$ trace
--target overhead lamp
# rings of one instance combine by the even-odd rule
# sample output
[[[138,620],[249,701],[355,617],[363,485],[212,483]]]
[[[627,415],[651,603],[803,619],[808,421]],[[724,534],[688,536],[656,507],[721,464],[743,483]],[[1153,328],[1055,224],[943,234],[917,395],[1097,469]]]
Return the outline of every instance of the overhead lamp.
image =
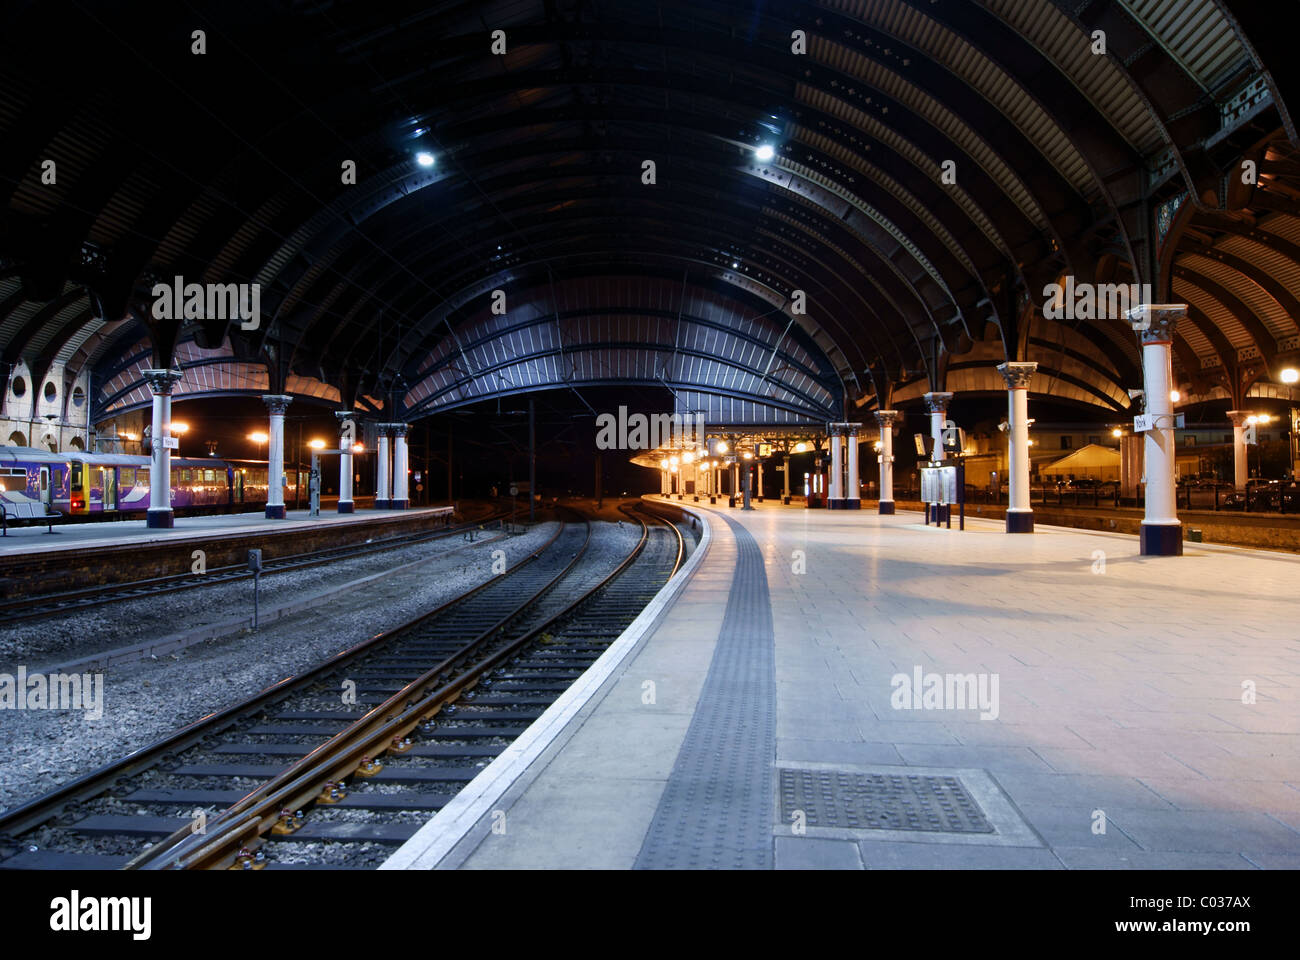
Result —
[[[756,148],[755,156],[758,160],[763,162],[770,161],[775,156],[775,148],[769,144],[763,144]]]
[[[1259,424],[1266,425],[1271,422],[1272,419],[1270,415],[1264,414],[1260,414],[1257,419]]]
[[[1254,425],[1260,422],[1260,418],[1255,415],[1251,415],[1246,418],[1246,423],[1250,425]]]
[[[362,453],[365,449],[364,444],[360,442],[357,442],[352,445],[352,451],[355,453]]]
[[[248,439],[258,444],[263,444],[267,442],[269,438],[266,432],[256,431],[248,434]]]
[[[316,439],[311,439],[308,443],[309,448],[316,450],[324,449],[326,445],[324,440],[318,438]]]
[[[1170,391],[1170,398],[1171,402],[1176,403],[1181,400],[1181,392],[1175,389]]]
[[[1123,435],[1123,430],[1117,427],[1112,430],[1112,436],[1116,438],[1121,438]]]
[[[732,268],[735,269],[739,268],[739,262],[737,261],[733,261],[731,265]]]
[[[421,151],[416,154],[416,160],[419,165],[426,168],[433,166],[435,162],[434,155],[426,151]]]
[[[685,452],[682,456],[682,462],[686,464],[691,464],[694,460],[694,454],[689,452]]]
[[[749,460],[753,458],[753,453],[749,451],[743,453],[743,459]]]
[[[728,451],[728,444],[724,441],[719,441],[717,444],[717,452],[721,454],[726,454]]]
[[[183,434],[189,431],[189,423],[177,421],[173,421],[169,424],[169,428],[172,433]]]
[[[807,444],[804,442],[798,442],[794,447],[794,451],[797,453],[804,453],[807,449]]]
[[[1290,385],[1300,382],[1300,370],[1294,367],[1290,367],[1282,370],[1280,374],[1280,379],[1282,383]]]

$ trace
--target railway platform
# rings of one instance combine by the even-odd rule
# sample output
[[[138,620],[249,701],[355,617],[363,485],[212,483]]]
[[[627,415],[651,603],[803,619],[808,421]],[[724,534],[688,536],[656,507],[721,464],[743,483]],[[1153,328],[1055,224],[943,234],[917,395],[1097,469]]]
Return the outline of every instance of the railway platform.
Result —
[[[400,510],[371,510],[350,514],[323,513],[312,518],[306,510],[290,511],[284,520],[268,520],[260,513],[210,515],[181,518],[173,528],[148,528],[144,519],[57,525],[53,536],[42,527],[17,527],[0,540],[0,595],[36,595],[60,590],[179,574],[193,569],[200,550],[204,567],[245,563],[248,549],[263,549],[265,559],[328,548],[371,538],[386,537],[445,523],[455,510],[450,505]]]
[[[1141,557],[1136,537],[1042,525],[1033,536],[1006,536],[1001,522],[968,517],[966,531],[928,527],[917,512],[798,511],[769,502],[748,511],[674,501],[704,521],[707,535],[677,580],[580,682],[387,861],[385,869],[516,868],[1114,868],[1299,868],[1300,855],[1300,650],[1296,638],[1295,555],[1211,544],[1188,544],[1184,557]]]

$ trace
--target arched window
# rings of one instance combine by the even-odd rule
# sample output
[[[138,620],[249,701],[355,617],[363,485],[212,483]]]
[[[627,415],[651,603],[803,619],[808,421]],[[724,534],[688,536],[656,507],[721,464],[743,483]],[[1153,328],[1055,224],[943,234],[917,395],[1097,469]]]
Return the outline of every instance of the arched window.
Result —
[[[25,436],[23,433],[15,431],[9,437],[8,442],[10,445],[24,447],[28,444]]]
[[[69,444],[70,448],[74,450],[80,451],[84,450],[84,444],[81,438],[77,436],[75,436],[70,439]]]

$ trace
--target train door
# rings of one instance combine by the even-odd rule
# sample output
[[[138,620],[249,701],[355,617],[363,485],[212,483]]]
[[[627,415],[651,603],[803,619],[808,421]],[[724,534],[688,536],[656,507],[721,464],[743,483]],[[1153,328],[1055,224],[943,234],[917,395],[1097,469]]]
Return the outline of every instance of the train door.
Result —
[[[41,503],[44,504],[48,513],[51,503],[52,494],[50,482],[50,468],[44,466],[40,468],[39,491],[39,498]]]
[[[116,467],[101,468],[102,510],[108,511],[117,509],[117,496],[118,484]]]
[[[243,504],[244,500],[244,474],[242,470],[234,473],[234,496],[235,502]]]

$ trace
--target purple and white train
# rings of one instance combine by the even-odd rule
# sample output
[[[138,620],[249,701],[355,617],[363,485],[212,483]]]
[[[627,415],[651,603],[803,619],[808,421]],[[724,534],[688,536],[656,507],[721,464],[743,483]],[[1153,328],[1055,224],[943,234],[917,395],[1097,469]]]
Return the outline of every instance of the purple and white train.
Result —
[[[112,514],[120,516],[143,515],[149,507],[149,458],[135,455],[72,452],[55,453],[28,447],[0,446],[0,499],[10,503],[39,502],[66,515]],[[211,458],[173,458],[171,462],[171,506],[178,509],[265,504],[267,492],[267,462]],[[296,476],[290,471],[288,493],[292,498]]]

